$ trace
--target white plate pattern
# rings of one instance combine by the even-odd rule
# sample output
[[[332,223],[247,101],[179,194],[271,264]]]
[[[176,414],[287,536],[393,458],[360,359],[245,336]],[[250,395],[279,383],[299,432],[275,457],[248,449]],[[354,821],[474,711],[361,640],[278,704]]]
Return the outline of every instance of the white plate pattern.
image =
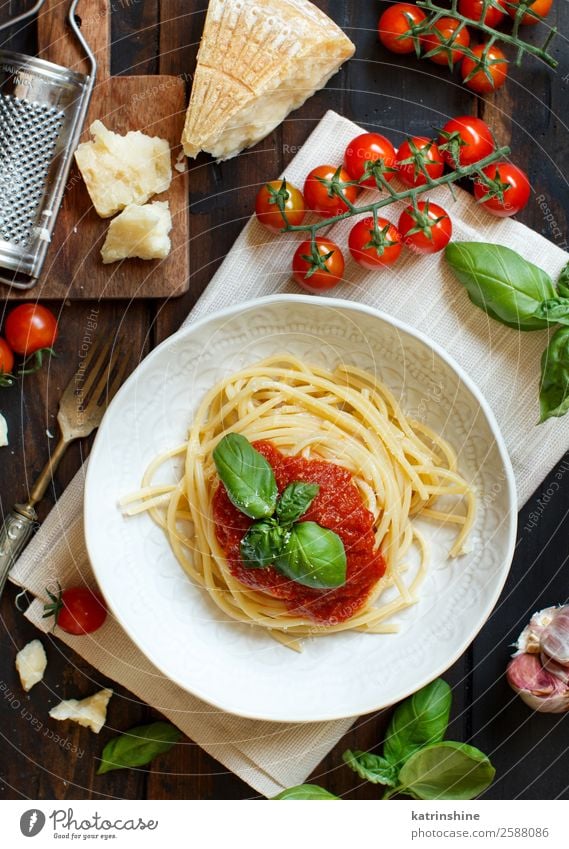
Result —
[[[110,607],[126,631],[161,672],[189,691],[231,713],[268,720],[292,722],[324,720],[371,712],[401,699],[444,671],[468,646],[495,605],[512,559],[516,522],[515,496],[512,469],[494,418],[479,393],[459,367],[424,337],[374,310],[349,302],[303,296],[275,296],[235,307],[187,327],[161,345],[141,365],[113,401],[101,427],[89,463],[85,503],[86,541],[95,572]],[[478,494],[478,510],[470,554],[446,563],[441,553],[448,540],[447,532],[425,522],[422,526],[433,547],[433,562],[418,604],[397,617],[402,629],[396,635],[339,634],[307,640],[302,655],[280,646],[261,630],[221,619],[220,611],[188,580],[175,559],[161,530],[146,516],[124,519],[116,505],[120,497],[138,488],[143,470],[156,454],[183,441],[196,406],[206,391],[223,377],[260,358],[287,350],[311,363],[332,368],[342,359],[379,376],[395,392],[405,411],[437,428],[458,450],[460,470],[474,485]]]

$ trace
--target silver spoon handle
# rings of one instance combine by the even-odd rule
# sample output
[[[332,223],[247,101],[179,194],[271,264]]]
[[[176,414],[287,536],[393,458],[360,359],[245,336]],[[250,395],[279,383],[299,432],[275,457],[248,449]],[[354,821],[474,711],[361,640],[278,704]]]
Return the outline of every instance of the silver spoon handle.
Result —
[[[20,513],[17,508],[8,513],[0,530],[0,596],[2,595],[8,575],[10,571],[32,535],[37,517],[33,509],[26,506]]]

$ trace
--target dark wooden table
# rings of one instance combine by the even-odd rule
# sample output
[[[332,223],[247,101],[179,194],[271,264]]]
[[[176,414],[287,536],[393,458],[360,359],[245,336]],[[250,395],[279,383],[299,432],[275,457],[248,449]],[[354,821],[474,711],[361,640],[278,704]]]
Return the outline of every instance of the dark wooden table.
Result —
[[[99,333],[112,337],[120,323],[141,355],[175,331],[211,278],[252,210],[257,185],[278,174],[329,107],[366,126],[388,134],[396,144],[404,134],[424,134],[454,114],[477,114],[488,120],[501,143],[511,144],[517,163],[528,171],[535,194],[520,219],[556,243],[566,246],[569,202],[567,129],[569,86],[569,4],[558,0],[548,20],[561,30],[554,49],[560,65],[555,73],[532,60],[512,73],[507,86],[485,101],[472,96],[454,77],[425,61],[390,55],[379,46],[376,33],[378,13],[383,4],[361,0],[318,0],[317,4],[330,14],[358,44],[357,56],[320,92],[251,154],[218,166],[202,156],[191,170],[191,291],[182,299],[165,302],[99,303]],[[516,553],[510,577],[495,612],[469,650],[444,676],[454,688],[452,736],[480,747],[492,757],[498,775],[486,798],[569,798],[567,743],[569,717],[532,714],[509,690],[503,676],[511,645],[533,610],[568,600],[569,484],[563,474],[559,488],[550,488],[554,472],[521,512]],[[42,736],[0,697],[0,798],[246,798],[254,795],[251,789],[187,739],[147,770],[117,772],[97,779],[95,757],[114,731],[106,728],[98,737],[69,723],[65,733],[84,754],[78,758]],[[0,390],[0,407],[10,424],[10,447],[0,449],[0,504],[3,512],[24,495],[48,456],[47,428],[54,426],[58,392],[71,375],[91,303],[67,303],[62,306],[59,357],[48,370],[25,380],[22,389]],[[118,0],[113,5],[113,73],[182,73],[190,81],[207,0]],[[315,772],[313,779],[350,798],[377,798],[377,788],[360,782],[340,761],[344,748],[372,749],[381,742],[388,713],[363,717]],[[59,684],[62,698],[86,694],[107,682],[76,655],[53,642],[46,684],[33,690],[33,709],[43,721],[47,717],[49,690]],[[15,650],[38,634],[15,608],[15,592],[11,587],[1,601],[0,682],[17,693],[21,692],[14,667]],[[124,730],[158,715],[118,686],[109,715],[111,728]],[[45,516],[90,449],[88,441],[69,450],[40,511]],[[34,50],[33,26],[11,41],[17,49]]]

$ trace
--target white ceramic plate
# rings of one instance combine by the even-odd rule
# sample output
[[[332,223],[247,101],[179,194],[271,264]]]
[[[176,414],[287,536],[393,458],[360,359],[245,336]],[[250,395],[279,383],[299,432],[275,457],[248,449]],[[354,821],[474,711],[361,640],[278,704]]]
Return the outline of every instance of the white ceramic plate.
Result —
[[[491,411],[473,383],[445,353],[426,338],[384,314],[350,302],[306,296],[273,296],[230,308],[181,330],[150,354],[123,387],[107,411],[89,461],[85,503],[85,524],[88,549],[99,584],[115,616],[136,644],[163,674],[189,691],[228,712],[266,720],[296,722],[332,719],[370,712],[396,702],[438,676],[462,654],[482,626],[497,601],[513,556],[516,522],[514,479],[506,449]],[[197,404],[206,391],[221,378],[261,358],[288,349],[306,361],[331,368],[342,359],[378,375],[392,388],[405,410],[438,429],[458,450],[460,469],[478,491],[478,511],[471,553],[448,563],[442,552],[448,547],[448,532],[425,522],[423,528],[432,543],[433,562],[418,604],[399,615],[400,632],[393,635],[338,634],[307,640],[302,655],[280,645],[259,629],[224,620],[203,591],[193,585],[179,567],[163,534],[147,516],[124,519],[117,506],[119,498],[138,488],[144,468],[156,454],[183,441]]]

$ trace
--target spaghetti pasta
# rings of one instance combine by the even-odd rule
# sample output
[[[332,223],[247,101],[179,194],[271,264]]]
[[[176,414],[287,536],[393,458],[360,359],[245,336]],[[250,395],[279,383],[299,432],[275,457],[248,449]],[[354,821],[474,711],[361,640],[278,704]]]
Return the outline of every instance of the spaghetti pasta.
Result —
[[[395,614],[416,602],[428,565],[427,543],[413,522],[417,516],[448,525],[458,531],[449,553],[452,558],[461,554],[475,517],[476,499],[472,488],[459,473],[455,451],[445,440],[426,425],[407,417],[388,388],[365,371],[343,363],[332,372],[305,363],[285,352],[248,367],[223,380],[207,393],[194,416],[187,442],[156,457],[144,474],[140,491],[120,501],[126,516],[147,512],[164,530],[179,562],[192,581],[205,589],[219,609],[229,618],[263,627],[282,643],[299,649],[301,638],[352,629],[373,633],[392,633],[397,625],[389,621]],[[347,620],[322,624],[290,610],[281,599],[245,585],[234,577],[216,533],[212,504],[218,483],[212,452],[221,439],[230,432],[242,434],[251,442],[268,441],[282,454],[326,461],[348,470],[364,504],[373,515],[375,543],[388,567],[362,606]],[[184,472],[176,484],[153,483],[159,468],[173,456],[184,459]],[[419,551],[419,566],[411,568],[406,558],[413,546]],[[391,599],[381,600],[391,586]]]

